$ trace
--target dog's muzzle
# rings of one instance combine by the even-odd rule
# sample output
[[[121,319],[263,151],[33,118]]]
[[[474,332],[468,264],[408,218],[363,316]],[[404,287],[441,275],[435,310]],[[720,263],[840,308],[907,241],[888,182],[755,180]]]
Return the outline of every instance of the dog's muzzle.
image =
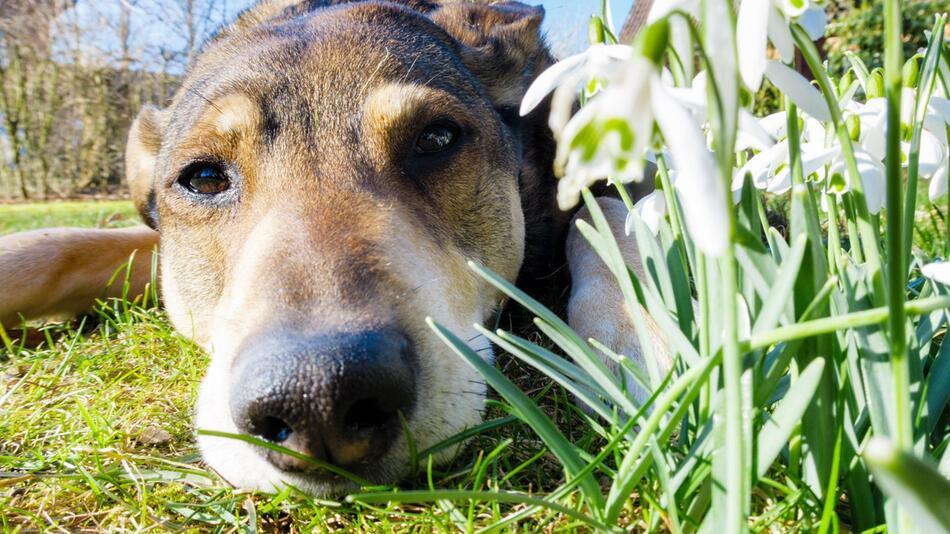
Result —
[[[401,433],[400,414],[408,420],[416,398],[416,382],[411,345],[406,336],[395,330],[374,330],[343,334],[337,333],[307,338],[291,335],[265,334],[248,343],[239,351],[231,372],[230,409],[234,420],[241,432],[259,437],[289,449],[344,468],[370,464],[384,454]],[[283,471],[300,472],[312,469],[314,464],[259,447],[259,452],[272,464]]]

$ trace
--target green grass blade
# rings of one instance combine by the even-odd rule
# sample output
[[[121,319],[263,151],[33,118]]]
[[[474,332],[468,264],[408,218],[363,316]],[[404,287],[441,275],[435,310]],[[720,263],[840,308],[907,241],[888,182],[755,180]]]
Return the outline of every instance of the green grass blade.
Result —
[[[825,361],[821,358],[816,358],[806,368],[792,385],[788,393],[778,405],[772,415],[768,417],[758,435],[756,461],[755,465],[757,478],[764,476],[775,459],[788,442],[789,437],[810,403],[820,382]]]
[[[598,531],[611,532],[618,530],[593,518],[568,507],[543,499],[519,493],[500,491],[495,492],[490,491],[438,490],[431,491],[376,492],[350,495],[346,497],[347,502],[375,503],[390,503],[394,502],[407,503],[433,502],[441,500],[451,501],[464,500],[481,500],[532,505],[549,509],[565,515],[584,523]]]
[[[493,366],[487,362],[462,340],[430,318],[426,318],[427,323],[443,341],[486,379],[487,383],[512,405],[521,419],[533,429],[563,465],[569,476],[574,476],[584,468],[584,463],[575,447],[564,437],[550,418],[526,395]],[[603,504],[603,496],[595,479],[591,476],[586,476],[580,485],[581,490],[595,511],[600,510]]]
[[[865,449],[863,455],[878,485],[904,507],[917,524],[920,532],[937,533],[950,533],[950,481],[938,472],[936,468],[909,453],[898,450],[891,442],[884,438],[873,438]]]

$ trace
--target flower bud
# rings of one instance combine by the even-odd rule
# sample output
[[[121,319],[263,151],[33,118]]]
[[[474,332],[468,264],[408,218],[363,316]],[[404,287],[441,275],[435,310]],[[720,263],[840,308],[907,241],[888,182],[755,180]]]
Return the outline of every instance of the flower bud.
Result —
[[[920,57],[915,55],[905,62],[902,69],[902,83],[904,87],[913,88],[917,86],[920,67]]]
[[[665,52],[669,42],[670,33],[669,24],[667,19],[662,19],[645,27],[641,30],[639,39],[642,55],[658,66],[662,65]]]
[[[884,89],[884,81],[881,69],[878,68],[873,70],[867,78],[866,87],[867,99],[883,97],[885,92]]]
[[[590,20],[588,27],[588,39],[591,44],[595,44],[604,43],[606,39],[603,22],[599,16],[593,15]]]
[[[848,89],[853,82],[855,77],[853,71],[854,70],[849,69],[844,73],[838,81],[838,94],[843,95]]]
[[[860,139],[861,131],[861,125],[860,120],[858,116],[853,114],[848,114],[845,119],[845,123],[849,136],[853,141],[857,141]]]

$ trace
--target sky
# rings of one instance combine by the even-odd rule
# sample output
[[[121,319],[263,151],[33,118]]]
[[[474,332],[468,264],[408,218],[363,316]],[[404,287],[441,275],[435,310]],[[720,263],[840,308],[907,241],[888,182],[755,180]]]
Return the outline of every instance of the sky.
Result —
[[[181,0],[79,0],[76,7],[66,12],[62,17],[71,21],[81,21],[82,39],[72,35],[61,35],[56,45],[65,57],[72,56],[71,50],[84,49],[91,53],[83,55],[88,58],[115,57],[120,47],[116,32],[106,30],[116,27],[123,5],[130,14],[133,40],[130,44],[133,57],[148,58],[150,64],[143,63],[136,66],[149,70],[158,70],[160,58],[169,51],[184,49],[185,37],[181,24],[174,22],[182,20]],[[600,12],[602,0],[521,0],[525,3],[544,6],[546,12],[544,28],[550,46],[556,57],[563,57],[581,50],[586,46],[587,23],[591,14]],[[230,20],[243,9],[254,3],[254,0],[214,0],[217,10],[214,14],[215,21],[202,30],[210,34],[221,20]],[[635,0],[608,0],[618,31]],[[170,72],[181,71],[187,58],[174,56],[170,61]]]

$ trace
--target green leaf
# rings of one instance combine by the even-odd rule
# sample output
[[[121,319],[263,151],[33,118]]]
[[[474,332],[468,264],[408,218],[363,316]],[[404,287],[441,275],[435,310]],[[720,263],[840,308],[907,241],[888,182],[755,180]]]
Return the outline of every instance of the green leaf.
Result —
[[[801,419],[807,408],[810,404],[821,379],[824,363],[823,358],[815,358],[806,368],[791,386],[789,391],[778,405],[772,415],[767,419],[759,433],[757,441],[756,470],[756,476],[761,477],[765,475],[779,453],[785,446],[792,432]]]
[[[897,500],[909,513],[921,532],[934,533],[950,533],[950,481],[938,472],[934,466],[906,452],[898,450],[891,442],[884,438],[876,437],[871,440],[866,447],[863,456],[877,483],[885,493]]]
[[[462,340],[430,318],[426,318],[426,322],[444,342],[485,378],[487,383],[512,405],[521,419],[532,428],[561,463],[568,475],[573,476],[583,470],[585,465],[576,448],[563,436],[550,418],[525,394],[492,365],[486,361]],[[598,483],[592,475],[586,475],[580,486],[582,492],[595,510],[601,509],[604,501]]]

